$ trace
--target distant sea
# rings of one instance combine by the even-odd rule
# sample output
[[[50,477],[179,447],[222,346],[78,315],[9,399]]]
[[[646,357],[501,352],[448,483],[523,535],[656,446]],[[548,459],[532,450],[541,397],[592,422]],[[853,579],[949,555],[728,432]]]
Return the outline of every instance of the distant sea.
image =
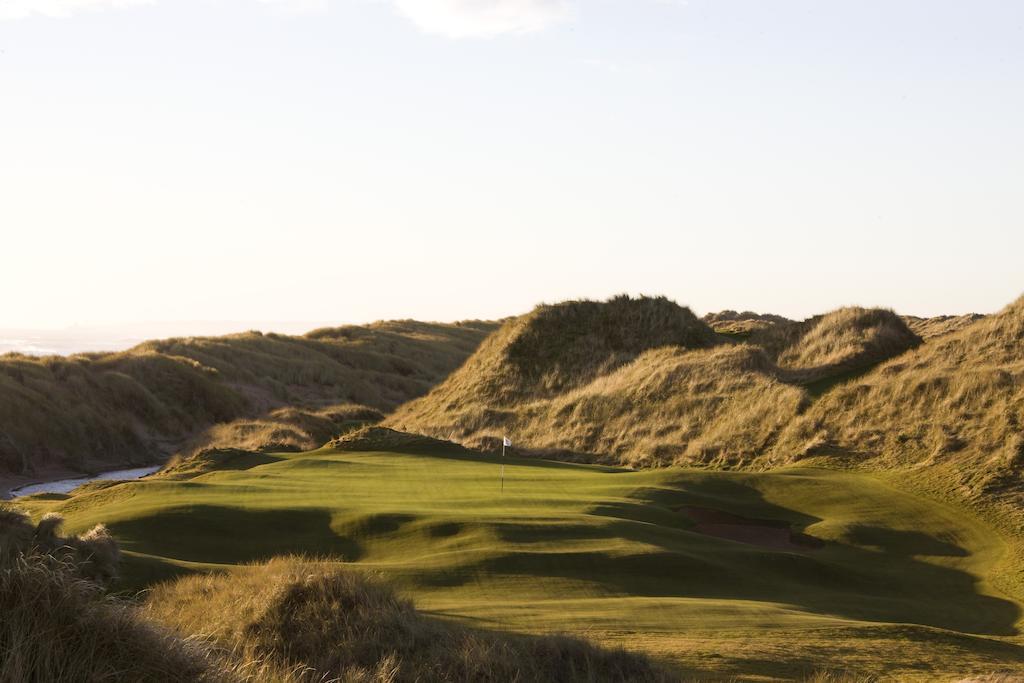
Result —
[[[36,330],[0,328],[0,355],[13,352],[38,356],[53,355],[68,355],[85,352],[105,352],[126,350],[146,340],[194,336],[215,336],[252,330],[272,331],[284,334],[302,334],[315,328],[331,326],[333,323],[296,321],[278,322],[257,321],[195,322],[141,323],[136,325],[82,326],[48,330]]]
[[[56,355],[67,355],[91,351],[118,351],[128,349],[143,341],[143,338],[126,337],[92,338],[74,337],[62,332],[35,332],[13,333],[0,331],[0,355],[11,352],[16,352],[35,356]]]

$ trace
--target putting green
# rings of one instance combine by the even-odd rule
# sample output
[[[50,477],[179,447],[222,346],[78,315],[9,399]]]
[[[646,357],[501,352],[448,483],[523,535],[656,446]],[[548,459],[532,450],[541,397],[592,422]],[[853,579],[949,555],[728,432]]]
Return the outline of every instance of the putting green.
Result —
[[[1007,550],[996,531],[962,509],[906,493],[869,474],[798,468],[759,474],[676,469],[631,471],[534,460],[506,459],[504,490],[499,487],[499,457],[430,453],[341,452],[324,449],[304,454],[259,455],[190,480],[141,480],[67,496],[40,496],[21,503],[32,512],[61,511],[71,532],[104,521],[126,550],[125,581],[133,589],[180,572],[259,560],[287,552],[324,556],[383,573],[424,610],[484,627],[535,632],[570,632],[656,654],[696,677],[791,678],[827,668],[926,680],[998,671],[1024,671],[1020,603],[995,591],[991,582]]]

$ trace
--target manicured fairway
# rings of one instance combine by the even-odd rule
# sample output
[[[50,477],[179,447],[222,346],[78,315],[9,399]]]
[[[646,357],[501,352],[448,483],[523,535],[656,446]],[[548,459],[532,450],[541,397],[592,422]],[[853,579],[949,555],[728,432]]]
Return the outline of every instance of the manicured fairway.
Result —
[[[71,531],[106,522],[127,552],[125,585],[136,588],[181,571],[227,566],[291,552],[325,556],[383,573],[425,610],[488,628],[579,633],[664,657],[694,676],[793,677],[829,667],[920,678],[1024,669],[1024,648],[1016,635],[1021,618],[1020,604],[995,592],[989,582],[1006,549],[996,532],[964,511],[905,493],[870,475],[817,469],[791,469],[766,473],[733,473],[672,469],[637,472],[532,460],[508,459],[503,493],[499,487],[498,458],[434,453],[341,453],[326,449],[304,454],[261,455],[191,480],[143,480],[67,496],[41,496],[23,503],[34,514],[53,509],[64,514]],[[722,524],[696,526],[694,508],[708,516],[729,513]],[[798,543],[779,541],[788,535],[787,523]]]

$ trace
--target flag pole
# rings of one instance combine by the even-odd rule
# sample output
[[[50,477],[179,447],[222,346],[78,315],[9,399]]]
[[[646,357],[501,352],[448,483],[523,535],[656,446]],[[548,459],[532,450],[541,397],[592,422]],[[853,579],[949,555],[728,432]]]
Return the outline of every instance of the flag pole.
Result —
[[[500,481],[501,479],[501,491],[503,494],[504,469],[505,468],[504,463],[506,444],[507,439],[503,437],[502,459]]]

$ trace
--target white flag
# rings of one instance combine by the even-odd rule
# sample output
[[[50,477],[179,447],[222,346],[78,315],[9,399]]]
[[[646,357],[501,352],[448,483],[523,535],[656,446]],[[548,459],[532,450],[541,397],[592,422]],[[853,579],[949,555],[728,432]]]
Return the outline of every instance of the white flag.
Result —
[[[512,444],[511,440],[507,437],[503,437],[503,446],[506,447],[510,447],[513,445]]]

